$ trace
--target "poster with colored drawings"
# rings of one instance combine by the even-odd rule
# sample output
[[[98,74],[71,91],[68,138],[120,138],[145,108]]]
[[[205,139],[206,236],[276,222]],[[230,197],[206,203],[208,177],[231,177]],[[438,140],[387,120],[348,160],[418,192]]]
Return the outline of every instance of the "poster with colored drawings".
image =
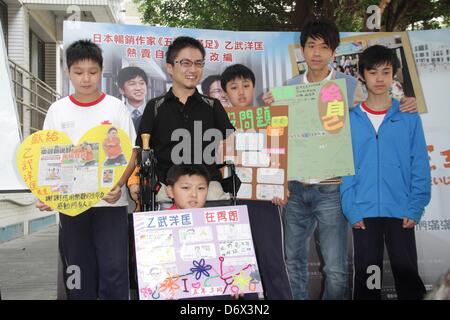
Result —
[[[125,170],[131,156],[132,146],[130,139],[125,131],[112,125],[99,125],[87,131],[76,144],[63,132],[52,130],[41,130],[27,137],[19,147],[16,156],[17,168],[25,183],[37,198],[55,210],[70,216],[75,216],[87,210],[99,202],[117,183]]]
[[[282,106],[240,107],[227,108],[226,110],[232,124],[237,129],[234,139],[228,139],[226,143],[224,161],[234,161],[236,172],[242,183],[237,194],[238,199],[266,200],[271,201],[274,196],[283,199],[287,198],[287,172],[288,150],[287,146],[288,140],[288,105]]]
[[[262,292],[262,285],[257,264],[246,206],[221,207],[186,209],[134,213],[134,224],[135,244],[139,291],[139,299],[144,300],[164,300],[226,295],[231,295],[237,293],[255,293]]]
[[[329,178],[354,174],[354,168],[349,119],[345,79],[339,79],[330,81],[292,86],[277,87],[271,90],[276,104],[289,104],[289,129],[288,144],[289,148],[287,180],[305,180],[312,179],[323,180]]]

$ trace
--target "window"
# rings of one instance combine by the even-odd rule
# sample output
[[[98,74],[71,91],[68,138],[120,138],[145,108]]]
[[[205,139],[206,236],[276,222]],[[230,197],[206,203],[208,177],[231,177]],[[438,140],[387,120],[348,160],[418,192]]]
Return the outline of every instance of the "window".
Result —
[[[45,43],[30,29],[30,71],[41,80],[45,82]]]

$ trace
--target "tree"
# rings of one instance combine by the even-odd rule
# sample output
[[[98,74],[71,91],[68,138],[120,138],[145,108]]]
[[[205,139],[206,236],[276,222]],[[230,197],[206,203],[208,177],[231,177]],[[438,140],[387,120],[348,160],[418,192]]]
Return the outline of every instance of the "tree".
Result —
[[[214,0],[134,0],[143,14],[143,21],[150,24],[177,27],[251,31],[300,31],[305,21],[312,17],[324,17],[336,22],[340,30],[347,31],[361,31],[366,30],[365,22],[368,16],[366,10],[371,5],[377,5],[381,8],[382,18],[381,31],[399,31],[411,26],[415,29],[434,28],[448,24],[450,20],[450,0],[317,0]],[[438,23],[437,18],[443,19]]]

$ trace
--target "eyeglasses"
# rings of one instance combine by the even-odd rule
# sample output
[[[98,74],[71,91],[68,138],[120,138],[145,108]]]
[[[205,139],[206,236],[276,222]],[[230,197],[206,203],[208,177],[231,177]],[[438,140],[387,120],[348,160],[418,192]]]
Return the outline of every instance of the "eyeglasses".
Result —
[[[204,60],[200,60],[194,61],[194,62],[188,59],[182,59],[180,60],[174,61],[174,63],[179,63],[182,67],[186,68],[190,68],[191,67],[195,64],[195,66],[199,68],[203,68],[205,64],[205,62]]]

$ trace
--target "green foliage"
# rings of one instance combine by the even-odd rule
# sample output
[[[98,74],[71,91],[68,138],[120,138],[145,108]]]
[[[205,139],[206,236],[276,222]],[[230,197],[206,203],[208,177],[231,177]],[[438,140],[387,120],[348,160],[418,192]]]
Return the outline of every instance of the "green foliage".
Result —
[[[404,30],[411,26],[415,29],[427,29],[449,26],[450,16],[450,0],[390,0],[384,1],[372,0],[255,0],[147,0],[133,0],[138,3],[145,23],[162,26],[243,31],[300,31],[305,20],[313,16],[321,16],[335,21],[341,31],[366,31],[365,22],[368,16],[366,12],[368,5],[384,5],[382,18],[382,31],[395,31]],[[440,21],[436,20],[440,16]]]

